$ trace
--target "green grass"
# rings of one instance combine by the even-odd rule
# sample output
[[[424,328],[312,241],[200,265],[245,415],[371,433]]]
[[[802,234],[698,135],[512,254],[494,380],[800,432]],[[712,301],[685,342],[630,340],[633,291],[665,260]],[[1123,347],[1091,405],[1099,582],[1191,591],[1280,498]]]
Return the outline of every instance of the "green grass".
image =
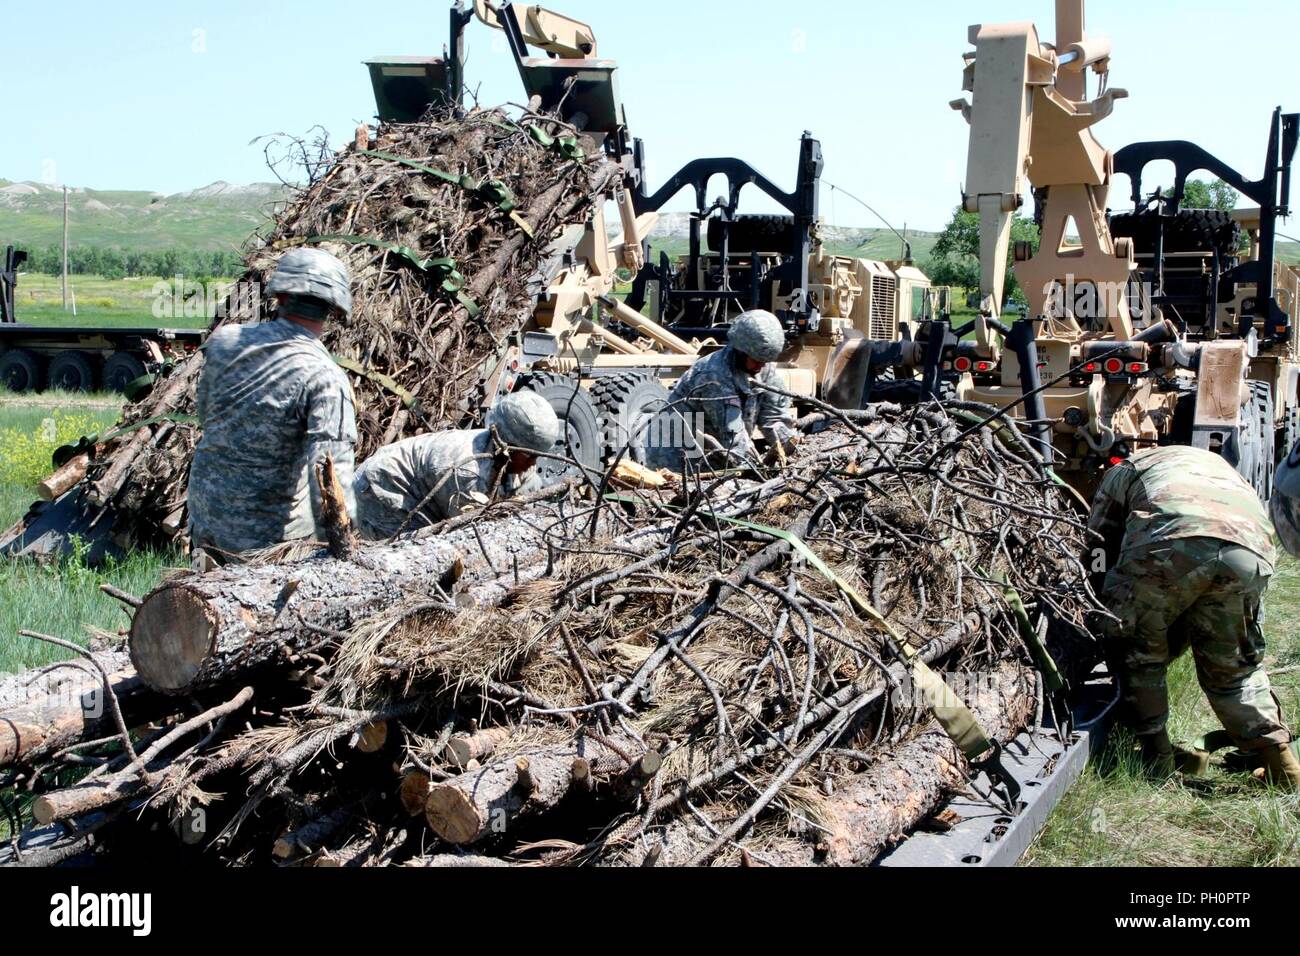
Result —
[[[19,323],[39,326],[60,327],[81,327],[206,328],[228,280],[217,280],[209,287],[205,286],[203,301],[195,299],[188,308],[182,303],[174,307],[174,280],[149,277],[110,279],[97,276],[77,275],[69,277],[70,291],[75,292],[76,316],[71,310],[71,293],[68,312],[62,308],[61,277],[24,272],[16,285],[15,312]]]
[[[1300,866],[1300,796],[1269,792],[1242,774],[1228,774],[1215,765],[1204,779],[1158,784],[1143,777],[1132,753],[1133,739],[1126,731],[1116,730],[1104,750],[1060,803],[1023,861],[1030,866]],[[1267,669],[1276,671],[1271,682],[1292,728],[1300,711],[1300,670],[1286,670],[1300,664],[1300,637],[1294,625],[1300,610],[1300,562],[1284,557],[1266,600]],[[1219,725],[1196,681],[1190,654],[1183,656],[1170,671],[1171,737],[1185,744]]]
[[[178,554],[139,552],[100,568],[88,569],[76,555],[56,564],[0,560],[0,672],[14,672],[69,656],[57,648],[17,635],[23,628],[84,643],[90,635],[88,626],[114,634],[128,622],[118,603],[99,592],[99,584],[107,582],[135,594],[145,593],[159,581],[164,568],[184,563]],[[0,399],[0,530],[19,519],[37,497],[34,484],[50,472],[49,455],[57,444],[70,439],[72,431],[110,428],[118,418],[121,399],[117,396],[44,395],[41,403]]]

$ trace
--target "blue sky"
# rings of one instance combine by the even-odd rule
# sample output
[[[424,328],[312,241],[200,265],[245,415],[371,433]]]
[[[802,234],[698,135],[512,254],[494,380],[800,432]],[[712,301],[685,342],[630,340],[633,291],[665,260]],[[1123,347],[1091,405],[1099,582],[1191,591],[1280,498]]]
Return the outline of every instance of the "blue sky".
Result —
[[[185,190],[219,180],[242,183],[269,179],[255,136],[323,124],[340,143],[374,110],[362,60],[376,54],[436,55],[446,38],[448,5],[440,0],[230,0],[10,3],[0,72],[9,105],[0,177],[110,189]],[[603,55],[619,61],[621,87],[634,133],[646,140],[652,188],[692,157],[740,155],[784,187],[792,186],[799,134],[807,128],[820,136],[827,161],[825,179],[864,198],[897,225],[938,229],[956,203],[964,172],[966,126],[946,104],[958,96],[969,23],[1033,19],[1048,40],[1052,34],[1052,0],[930,0],[882,3],[845,0],[659,0],[653,3],[548,0],[547,5],[592,24]],[[1275,105],[1300,111],[1300,67],[1293,51],[1300,32],[1300,4],[1294,0],[1092,0],[1088,7],[1088,31],[1109,36],[1115,48],[1110,82],[1131,92],[1097,133],[1110,149],[1140,139],[1191,138],[1251,176],[1259,174],[1269,113]],[[522,98],[501,34],[474,22],[469,29],[469,76],[486,104]],[[837,225],[879,225],[869,213],[824,189],[823,215]]]

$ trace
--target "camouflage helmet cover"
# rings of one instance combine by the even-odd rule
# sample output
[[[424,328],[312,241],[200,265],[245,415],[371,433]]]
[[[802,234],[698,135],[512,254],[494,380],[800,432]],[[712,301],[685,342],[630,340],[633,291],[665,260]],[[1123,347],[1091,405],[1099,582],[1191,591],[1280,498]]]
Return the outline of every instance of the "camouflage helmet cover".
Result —
[[[351,275],[347,265],[327,251],[314,248],[296,248],[285,253],[280,259],[266,289],[271,295],[285,294],[310,298],[322,301],[350,316],[352,308]]]
[[[733,324],[729,333],[728,340],[735,350],[756,361],[766,363],[775,361],[785,348],[785,334],[780,322],[774,314],[764,310],[753,310],[743,313]]]
[[[560,425],[558,417],[548,401],[534,391],[523,390],[503,397],[492,408],[488,417],[488,426],[494,429],[500,441],[512,448],[521,449],[535,453],[548,452],[554,447],[560,436]]]

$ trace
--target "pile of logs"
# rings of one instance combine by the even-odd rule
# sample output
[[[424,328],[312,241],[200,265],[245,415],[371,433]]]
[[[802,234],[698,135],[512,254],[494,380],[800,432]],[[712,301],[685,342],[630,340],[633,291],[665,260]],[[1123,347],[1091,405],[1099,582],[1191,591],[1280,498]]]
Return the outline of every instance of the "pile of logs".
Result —
[[[266,318],[274,309],[263,289],[283,251],[305,243],[330,251],[349,265],[353,276],[354,309],[348,321],[329,324],[321,341],[347,370],[356,397],[359,462],[381,446],[428,430],[468,424],[480,407],[482,376],[532,310],[535,298],[560,268],[564,251],[553,243],[569,226],[588,220],[618,176],[596,143],[578,137],[578,150],[556,148],[577,131],[550,116],[482,109],[464,117],[434,117],[416,124],[384,124],[374,130],[364,127],[319,177],[283,208],[245,255],[247,271],[217,309],[211,327]],[[69,497],[57,507],[42,503],[0,538],[0,551],[23,549],[47,533],[60,541],[73,532],[87,539],[113,538],[120,547],[165,544],[185,532],[187,471],[200,434],[192,415],[203,354],[195,353],[163,370],[149,395],[127,405],[120,426],[77,458],[42,497]]]
[[[1049,689],[1092,669],[1097,605],[1081,562],[1086,533],[1069,496],[1027,451],[1019,432],[975,406],[937,403],[905,410],[888,405],[808,416],[797,451],[772,470],[705,475],[657,489],[619,488],[613,474],[581,477],[384,544],[356,544],[345,531],[305,554],[171,578],[143,598],[115,594],[133,616],[124,645],[0,686],[0,784],[11,833],[10,858],[42,864],[80,854],[270,865],[856,865],[869,863],[966,786],[970,766],[913,682],[914,656],[944,676],[992,740],[1006,741],[1041,713]]]

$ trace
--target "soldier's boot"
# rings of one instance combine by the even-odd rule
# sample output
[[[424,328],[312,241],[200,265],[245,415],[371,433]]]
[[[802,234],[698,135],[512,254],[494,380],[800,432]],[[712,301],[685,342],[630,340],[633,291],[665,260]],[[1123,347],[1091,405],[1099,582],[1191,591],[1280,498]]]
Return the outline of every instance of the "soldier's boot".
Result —
[[[1290,744],[1272,744],[1258,751],[1262,763],[1263,779],[1271,785],[1291,792],[1300,791],[1300,762]]]
[[[1141,759],[1144,771],[1150,776],[1157,779],[1166,779],[1174,775],[1177,770],[1174,748],[1165,729],[1151,734],[1139,735],[1138,740],[1141,746]]]

